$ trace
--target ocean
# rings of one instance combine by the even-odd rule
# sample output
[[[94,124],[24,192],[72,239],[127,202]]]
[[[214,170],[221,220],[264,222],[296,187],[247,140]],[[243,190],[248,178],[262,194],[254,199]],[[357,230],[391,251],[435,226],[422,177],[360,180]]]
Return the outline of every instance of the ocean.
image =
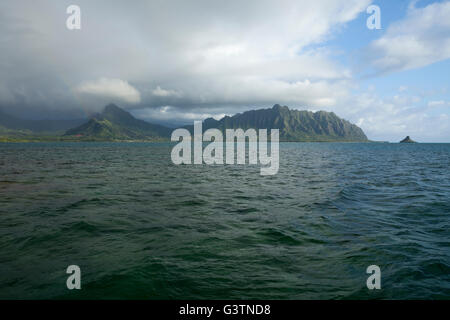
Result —
[[[277,175],[261,177],[259,165],[173,165],[170,156],[172,143],[17,143],[0,145],[0,299],[450,299],[450,144],[324,143],[280,143],[280,166]],[[71,264],[81,268],[81,290],[68,290],[66,269]],[[375,264],[381,269],[381,290],[368,290],[366,268]]]

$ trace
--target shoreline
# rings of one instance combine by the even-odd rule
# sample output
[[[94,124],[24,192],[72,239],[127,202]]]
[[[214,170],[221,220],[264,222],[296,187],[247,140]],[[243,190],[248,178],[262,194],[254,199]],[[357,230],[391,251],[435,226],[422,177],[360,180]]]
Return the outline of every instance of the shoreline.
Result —
[[[0,143],[177,143],[177,141],[163,140],[29,140],[9,141],[5,141],[0,138]],[[298,141],[280,140],[279,143],[370,143],[368,144],[375,143],[392,143],[390,142],[366,141]]]

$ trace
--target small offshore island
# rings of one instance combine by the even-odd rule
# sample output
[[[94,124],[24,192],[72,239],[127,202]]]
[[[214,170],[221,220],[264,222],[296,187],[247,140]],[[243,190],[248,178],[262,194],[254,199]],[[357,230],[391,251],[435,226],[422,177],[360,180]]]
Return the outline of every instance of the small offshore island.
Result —
[[[170,141],[170,135],[174,129],[135,118],[128,112],[113,104],[106,105],[102,112],[95,114],[86,120],[22,120],[0,112],[0,142],[76,142],[80,141],[115,142],[153,142]],[[346,120],[340,118],[332,112],[320,111],[315,112],[303,110],[296,110],[276,104],[271,108],[248,111],[231,116],[226,116],[219,120],[208,118],[203,121],[203,129],[217,128],[223,132],[227,129],[280,129],[280,141],[289,142],[370,142],[362,129]],[[188,125],[183,128],[193,131],[193,125]]]
[[[417,142],[411,139],[410,136],[407,136],[407,137],[400,141],[399,143],[417,143]]]

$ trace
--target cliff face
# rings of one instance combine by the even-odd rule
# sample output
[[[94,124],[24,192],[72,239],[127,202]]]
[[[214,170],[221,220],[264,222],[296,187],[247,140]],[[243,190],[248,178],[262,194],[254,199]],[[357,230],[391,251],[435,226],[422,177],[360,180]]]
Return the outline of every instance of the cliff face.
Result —
[[[292,110],[285,106],[275,105],[273,108],[248,111],[231,117],[227,116],[219,120],[208,118],[203,123],[203,129],[216,128],[221,130],[241,128],[245,130],[250,128],[259,129],[280,129],[280,140],[285,141],[328,141],[332,142],[336,141],[363,142],[368,141],[367,137],[359,127],[337,116],[332,112],[319,111],[317,112]],[[192,131],[192,126],[187,127]]]

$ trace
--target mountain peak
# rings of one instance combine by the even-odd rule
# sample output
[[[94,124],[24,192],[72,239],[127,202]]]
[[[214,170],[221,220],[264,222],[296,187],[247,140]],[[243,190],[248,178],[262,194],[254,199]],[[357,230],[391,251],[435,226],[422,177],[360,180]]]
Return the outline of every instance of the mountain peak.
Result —
[[[130,113],[111,103],[104,107],[103,112],[94,116],[91,120],[84,124],[67,131],[65,135],[79,135],[90,139],[111,140],[135,140],[158,139],[164,138],[169,136],[171,131],[170,129],[160,125],[152,124],[136,118]]]
[[[275,104],[272,109],[275,111],[280,111],[284,110],[289,111],[289,108],[286,106],[282,106],[278,104]]]
[[[112,103],[107,105],[106,105],[103,110],[100,114],[95,117],[101,120],[107,119],[107,120],[123,124],[133,122],[137,120],[127,111],[123,109]]]
[[[109,104],[104,107],[102,114],[113,113],[117,113],[121,114],[126,113],[128,114],[128,112],[122,109],[116,105],[112,103]]]

